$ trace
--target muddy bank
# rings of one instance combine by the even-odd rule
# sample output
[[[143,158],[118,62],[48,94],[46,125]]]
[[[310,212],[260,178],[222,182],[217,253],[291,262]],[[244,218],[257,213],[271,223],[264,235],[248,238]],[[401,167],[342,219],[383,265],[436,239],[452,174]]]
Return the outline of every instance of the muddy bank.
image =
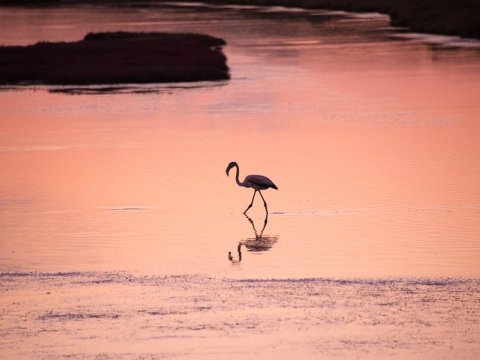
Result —
[[[229,75],[225,57],[220,48],[226,44],[224,40],[206,35],[194,34],[138,33],[115,32],[117,33],[90,33],[82,41],[57,43],[43,42],[28,46],[8,46],[0,47],[0,84],[30,84],[77,85],[175,82],[203,81],[228,79]]]

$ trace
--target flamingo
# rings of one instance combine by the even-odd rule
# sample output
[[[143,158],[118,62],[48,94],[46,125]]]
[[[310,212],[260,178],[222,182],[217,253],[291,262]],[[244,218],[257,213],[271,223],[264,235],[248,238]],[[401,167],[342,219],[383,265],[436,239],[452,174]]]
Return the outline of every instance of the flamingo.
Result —
[[[243,182],[240,182],[239,177],[239,165],[235,162],[230,162],[226,169],[227,176],[229,175],[229,171],[234,167],[236,167],[236,181],[237,185],[242,186],[248,188],[253,188],[254,192],[251,203],[244,212],[244,214],[252,207],[256,193],[258,192],[262,198],[267,215],[268,215],[268,211],[267,204],[260,190],[265,190],[271,188],[278,190],[278,187],[268,178],[264,176],[260,175],[249,175],[245,178]]]

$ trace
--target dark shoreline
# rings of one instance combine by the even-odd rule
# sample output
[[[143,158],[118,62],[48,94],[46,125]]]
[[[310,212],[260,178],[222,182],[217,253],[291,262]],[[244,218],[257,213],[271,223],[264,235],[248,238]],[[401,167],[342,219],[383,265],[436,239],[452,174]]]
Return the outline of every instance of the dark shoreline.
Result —
[[[118,32],[114,33],[90,33],[83,40],[75,42],[61,42],[57,43],[43,42],[27,46],[0,46],[0,85],[27,85],[36,84],[59,85],[83,85],[182,82],[224,80],[229,78],[229,74],[226,59],[220,48],[226,44],[224,40],[206,35],[194,34],[150,33],[136,33]]]
[[[208,3],[246,5],[297,7],[311,9],[339,10],[357,12],[378,12],[389,15],[393,26],[408,28],[410,31],[446,35],[455,35],[470,38],[480,39],[480,1],[475,0],[352,0],[203,0]],[[120,5],[124,3],[138,3],[138,5],[152,3],[159,3],[163,0],[0,0],[0,6],[42,6],[83,3]]]
[[[205,2],[220,4],[236,4],[264,6],[273,6],[296,7],[308,9],[315,9],[338,10],[353,12],[376,12],[389,15],[392,26],[409,28],[409,31],[445,35],[454,35],[469,38],[480,39],[480,1],[474,0],[458,0],[454,1],[444,0],[205,0]]]

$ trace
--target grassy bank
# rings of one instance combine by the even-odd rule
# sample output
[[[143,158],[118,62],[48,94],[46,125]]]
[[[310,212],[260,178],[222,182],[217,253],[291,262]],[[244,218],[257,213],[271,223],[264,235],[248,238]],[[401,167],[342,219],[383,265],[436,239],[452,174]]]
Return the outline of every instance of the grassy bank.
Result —
[[[51,43],[43,42],[28,46],[12,46],[0,47],[0,84],[9,84],[31,83],[69,85],[136,83],[178,82],[228,79],[229,75],[225,57],[221,51],[221,46],[225,45],[224,40],[205,35],[191,34],[148,33],[125,33],[104,33],[88,34],[82,41],[66,43]]]

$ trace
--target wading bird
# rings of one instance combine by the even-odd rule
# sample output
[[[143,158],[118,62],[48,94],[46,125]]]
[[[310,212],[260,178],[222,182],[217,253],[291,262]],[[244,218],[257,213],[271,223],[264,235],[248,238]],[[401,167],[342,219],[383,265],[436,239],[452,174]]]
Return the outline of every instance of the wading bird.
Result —
[[[268,215],[268,211],[267,204],[260,190],[265,190],[271,188],[278,190],[278,187],[268,178],[264,176],[260,175],[249,175],[245,178],[243,182],[240,182],[239,177],[239,165],[235,162],[230,162],[226,169],[226,173],[228,177],[230,170],[234,167],[236,167],[236,183],[240,186],[248,188],[253,188],[254,192],[251,203],[244,212],[244,214],[252,207],[256,193],[258,192],[262,198],[267,213]]]

